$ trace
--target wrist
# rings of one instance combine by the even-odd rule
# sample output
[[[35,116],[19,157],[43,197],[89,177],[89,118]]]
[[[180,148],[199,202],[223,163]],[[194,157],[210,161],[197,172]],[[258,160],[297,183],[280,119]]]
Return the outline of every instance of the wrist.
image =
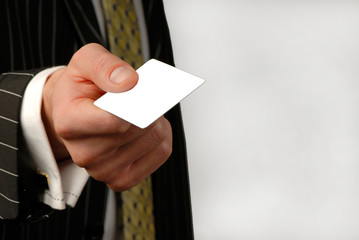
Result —
[[[53,117],[52,110],[53,112],[52,105],[52,98],[57,79],[62,75],[64,69],[60,69],[50,75],[45,84],[43,89],[42,100],[42,107],[41,111],[42,119],[47,135],[50,144],[55,158],[58,162],[68,158],[70,156],[64,144],[63,145],[63,140],[59,137],[55,130],[54,126]]]

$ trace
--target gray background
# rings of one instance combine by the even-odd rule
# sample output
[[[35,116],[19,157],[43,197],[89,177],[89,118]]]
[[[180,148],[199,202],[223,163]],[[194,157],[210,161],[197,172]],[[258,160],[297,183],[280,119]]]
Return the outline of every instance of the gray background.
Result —
[[[187,138],[195,230],[197,240],[224,239],[264,239],[317,239],[359,239],[359,1],[309,1],[290,0],[286,1],[242,0],[164,0],[172,37],[177,67],[207,79],[206,84],[184,100],[182,105]]]

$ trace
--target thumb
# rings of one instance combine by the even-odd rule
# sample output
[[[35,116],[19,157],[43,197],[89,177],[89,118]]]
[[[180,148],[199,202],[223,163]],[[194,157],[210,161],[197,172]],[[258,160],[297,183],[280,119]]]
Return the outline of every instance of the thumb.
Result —
[[[131,89],[138,83],[138,74],[131,66],[121,59],[110,53],[105,48],[98,44],[91,43],[84,46],[77,51],[73,56],[69,64],[68,65],[69,73],[73,75],[75,80],[76,79],[80,81],[89,80],[102,90],[108,92],[123,92]]]

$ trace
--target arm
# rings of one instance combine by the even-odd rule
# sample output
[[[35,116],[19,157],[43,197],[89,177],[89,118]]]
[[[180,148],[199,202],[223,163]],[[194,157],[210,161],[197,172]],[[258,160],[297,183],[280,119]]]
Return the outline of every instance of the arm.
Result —
[[[121,119],[94,106],[93,102],[106,92],[121,92],[129,90],[137,83],[138,75],[129,65],[113,55],[99,45],[89,44],[79,50],[73,57],[68,66],[55,72],[46,82],[43,93],[43,121],[56,159],[60,162],[64,159],[71,157],[74,163],[83,168],[94,178],[105,183],[112,189],[116,191],[122,191],[130,188],[137,184],[153,172],[167,160],[172,151],[172,137],[171,126],[163,116],[146,129],[140,129]]]
[[[41,116],[42,94],[44,85],[48,77],[57,70],[65,67],[55,67],[46,69],[35,75],[27,87],[23,98],[21,112],[21,124],[23,136],[32,159],[31,162],[28,156],[23,155],[22,163],[29,167],[38,174],[46,176],[47,180],[48,186],[37,194],[40,201],[45,203],[55,209],[64,209],[66,204],[74,207],[88,178],[87,172],[84,169],[77,167],[70,159],[57,165],[45,131]],[[27,186],[27,188],[38,184],[34,183]]]

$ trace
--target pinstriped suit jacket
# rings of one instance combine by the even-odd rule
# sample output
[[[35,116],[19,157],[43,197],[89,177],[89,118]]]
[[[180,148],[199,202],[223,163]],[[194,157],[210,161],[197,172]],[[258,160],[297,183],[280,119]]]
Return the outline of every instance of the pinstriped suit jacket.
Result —
[[[0,105],[0,130],[8,128],[4,125],[16,124],[18,117],[21,101],[21,97],[27,83],[38,70],[28,70],[64,64],[68,62],[74,52],[83,45],[90,42],[96,42],[104,45],[96,20],[93,8],[87,0],[0,0],[0,31],[7,34],[0,38],[0,72],[17,72],[25,69],[27,74],[6,74],[0,76],[0,102],[6,101],[12,103]],[[173,154],[170,158],[152,177],[153,185],[156,234],[157,239],[193,239],[193,234],[185,143],[181,118],[180,107],[176,106],[166,114],[173,128],[174,144]],[[103,208],[97,209],[99,205],[103,205],[105,192],[103,185],[91,179],[75,208],[55,213],[49,217],[40,221],[25,224],[18,220],[0,220],[0,239],[101,239],[103,218]],[[24,149],[20,132],[8,132],[4,134],[0,133],[0,192],[16,186],[4,185],[1,176],[14,177],[11,173],[19,176],[19,188],[20,216],[31,214],[41,216],[49,213],[47,208],[40,204],[34,207],[31,203],[31,194],[26,194],[37,187],[30,173],[16,165],[16,160],[8,170],[1,170],[1,162],[5,162],[7,156],[1,148],[15,147],[20,150]],[[143,1],[149,38],[151,57],[174,65],[168,29],[163,9],[163,3],[159,0]],[[22,178],[31,180],[29,184],[23,184]]]

